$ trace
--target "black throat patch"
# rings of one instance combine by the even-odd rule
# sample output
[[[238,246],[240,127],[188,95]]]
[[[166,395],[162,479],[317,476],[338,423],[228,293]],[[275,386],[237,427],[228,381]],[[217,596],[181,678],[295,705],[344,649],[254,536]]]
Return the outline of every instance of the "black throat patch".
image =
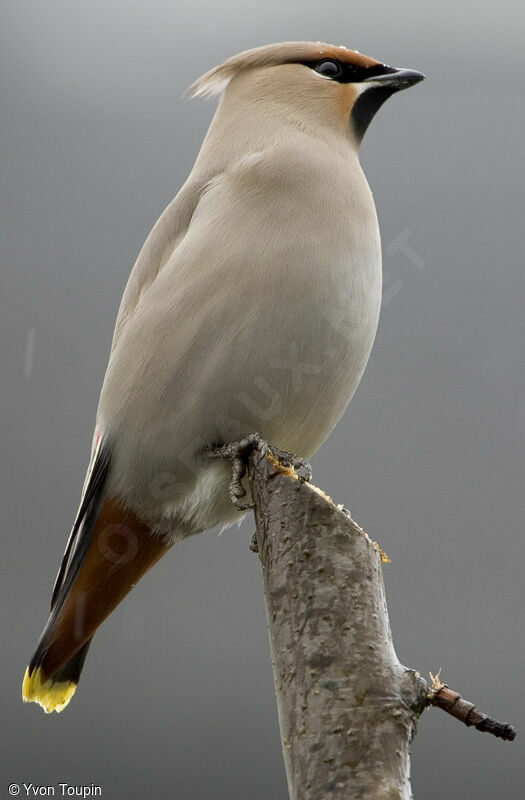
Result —
[[[391,86],[372,85],[360,94],[353,105],[350,115],[350,123],[359,142],[361,141],[371,121],[376,113],[383,104],[397,89]]]

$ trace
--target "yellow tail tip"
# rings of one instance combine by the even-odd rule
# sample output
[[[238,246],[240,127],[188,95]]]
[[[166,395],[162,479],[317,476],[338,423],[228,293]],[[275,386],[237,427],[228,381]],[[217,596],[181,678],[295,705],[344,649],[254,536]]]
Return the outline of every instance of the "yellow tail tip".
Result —
[[[22,690],[22,698],[24,702],[36,702],[43,708],[46,713],[51,713],[52,711],[61,712],[69,703],[76,689],[77,684],[69,681],[63,681],[55,682],[52,678],[44,679],[40,666],[30,674],[28,668],[26,669],[23,681]]]

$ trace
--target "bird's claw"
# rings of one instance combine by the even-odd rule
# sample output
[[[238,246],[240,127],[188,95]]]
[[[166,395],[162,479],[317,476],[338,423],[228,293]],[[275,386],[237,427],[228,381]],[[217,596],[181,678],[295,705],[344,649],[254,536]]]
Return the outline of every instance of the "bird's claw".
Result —
[[[278,462],[284,466],[291,467],[295,470],[303,470],[304,474],[299,476],[301,481],[310,481],[312,474],[310,464],[304,459],[268,444],[259,433],[253,433],[239,441],[213,448],[209,452],[210,457],[232,460],[232,475],[229,487],[229,495],[233,504],[237,509],[242,511],[253,508],[253,504],[240,502],[240,498],[246,496],[246,491],[242,485],[242,480],[245,476],[247,471],[246,462],[249,455],[255,449],[263,455],[270,454]]]
[[[292,467],[297,472],[302,469],[304,474],[299,475],[299,479],[304,482],[309,482],[312,477],[312,471],[311,466],[307,460],[301,457],[286,451],[283,451],[275,447],[268,445],[268,450],[279,462],[285,466]]]

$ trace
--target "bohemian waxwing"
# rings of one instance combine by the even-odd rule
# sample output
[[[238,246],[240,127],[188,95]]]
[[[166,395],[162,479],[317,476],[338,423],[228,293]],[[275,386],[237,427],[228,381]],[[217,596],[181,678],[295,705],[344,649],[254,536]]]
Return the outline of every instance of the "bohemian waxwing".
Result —
[[[210,449],[257,432],[276,447],[310,457],[325,440],[345,410],[363,374],[375,336],[381,302],[381,257],[379,229],[372,195],[358,160],[359,144],[375,112],[390,95],[423,79],[419,72],[390,67],[354,51],[321,43],[287,42],[242,52],[205,74],[189,88],[193,95],[221,95],[220,103],[188,179],[149,234],[128,281],[120,307],[98,409],[92,454],[80,506],[54,587],[50,616],[23,679],[23,700],[38,702],[46,712],[63,710],[74,693],[93,632],[149,568],[180,538],[240,520],[245,512],[232,506],[228,491],[231,468],[226,461],[210,458]]]

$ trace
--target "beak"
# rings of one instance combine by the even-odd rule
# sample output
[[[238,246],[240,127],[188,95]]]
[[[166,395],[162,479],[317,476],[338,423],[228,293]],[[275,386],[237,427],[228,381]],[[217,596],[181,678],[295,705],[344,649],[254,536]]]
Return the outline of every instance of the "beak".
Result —
[[[367,83],[376,84],[382,87],[387,87],[392,91],[396,91],[404,89],[416,84],[423,80],[426,77],[421,73],[414,70],[401,68],[399,69],[389,68],[384,73],[366,78],[362,83]]]

